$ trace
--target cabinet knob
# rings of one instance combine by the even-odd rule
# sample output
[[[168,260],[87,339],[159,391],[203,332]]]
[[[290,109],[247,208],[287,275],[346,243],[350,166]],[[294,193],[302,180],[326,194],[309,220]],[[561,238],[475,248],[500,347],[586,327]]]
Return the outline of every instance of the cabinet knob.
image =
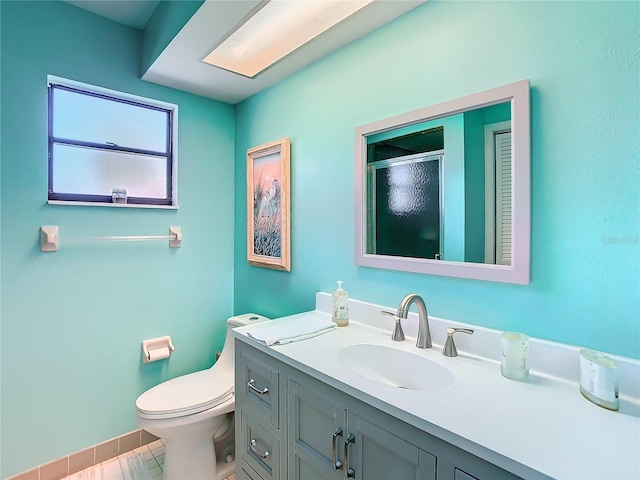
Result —
[[[261,395],[265,395],[269,393],[269,388],[265,387],[261,390],[257,389],[255,386],[255,380],[251,378],[247,385],[251,389],[257,393]]]
[[[249,446],[251,451],[256,455],[261,458],[264,459],[268,458],[270,455],[270,451],[269,453],[266,449],[264,453],[259,452],[256,448],[257,444],[256,440],[253,438],[251,438]]]
[[[353,434],[349,434],[344,443],[344,462],[342,466],[343,472],[345,478],[351,478],[355,477],[355,470],[349,467],[349,457],[348,455],[350,442],[355,444],[355,437]]]
[[[343,437],[343,429],[340,427],[336,427],[336,429],[332,436],[332,448],[331,452],[332,458],[332,463],[334,466],[335,470],[341,470],[343,463],[335,457],[337,457],[336,451],[337,437]]]

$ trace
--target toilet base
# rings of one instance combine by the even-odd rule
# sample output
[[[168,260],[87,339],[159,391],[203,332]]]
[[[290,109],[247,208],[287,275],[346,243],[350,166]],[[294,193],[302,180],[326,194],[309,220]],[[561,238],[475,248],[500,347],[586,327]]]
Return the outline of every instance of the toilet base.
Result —
[[[202,442],[195,442],[189,443],[182,440],[173,443],[165,441],[165,455],[163,473],[163,480],[207,479],[214,480],[222,480],[235,473],[236,464],[234,451],[233,461],[227,463],[224,459],[215,463],[213,453],[213,442],[207,445],[203,445]]]
[[[233,461],[229,463],[224,462],[217,462],[217,480],[222,480],[231,475],[235,473],[236,469],[236,463],[235,456]]]
[[[141,427],[156,436],[163,439],[165,444],[165,454],[163,472],[163,480],[218,480],[218,468],[216,462],[216,445],[213,438],[217,436],[224,442],[217,441],[221,451],[226,451],[223,437],[227,434],[233,439],[228,429],[232,424],[231,420],[235,404],[234,400],[205,411],[184,417],[165,419],[146,419],[139,414],[138,423]]]
[[[205,448],[201,451],[196,451],[204,446],[188,445],[182,441],[176,448],[169,448],[169,443],[165,441],[165,456],[163,474],[163,480],[178,480],[193,479],[222,480],[235,473],[236,467],[235,455],[233,461],[228,463],[223,460],[216,463],[211,461],[213,457],[211,448]],[[176,447],[175,443],[172,447]]]
[[[183,480],[187,479],[216,480],[218,479],[213,440],[205,441],[201,438],[197,438],[191,439],[183,437],[175,441],[165,438],[165,455],[163,473],[163,480]]]

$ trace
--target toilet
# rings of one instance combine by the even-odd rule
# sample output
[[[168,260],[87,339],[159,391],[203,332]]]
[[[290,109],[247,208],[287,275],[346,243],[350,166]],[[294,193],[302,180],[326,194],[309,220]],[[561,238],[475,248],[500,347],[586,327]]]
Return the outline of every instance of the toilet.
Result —
[[[208,479],[216,480],[230,474],[235,470],[234,427],[235,396],[234,387],[234,346],[232,328],[270,320],[265,317],[254,314],[244,314],[227,319],[227,329],[225,341],[220,357],[211,368],[172,379],[155,386],[139,396],[136,402],[138,426],[165,441],[165,452],[163,480]]]

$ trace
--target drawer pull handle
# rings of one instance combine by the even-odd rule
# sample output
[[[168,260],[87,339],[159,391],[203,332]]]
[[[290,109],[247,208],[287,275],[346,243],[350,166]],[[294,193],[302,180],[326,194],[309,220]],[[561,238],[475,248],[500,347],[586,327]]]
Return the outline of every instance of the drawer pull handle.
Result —
[[[343,437],[343,429],[339,427],[335,427],[337,428],[332,436],[332,448],[331,450],[332,460],[335,470],[340,470],[343,464],[341,461],[336,458],[336,449],[337,437]]]
[[[257,393],[261,395],[265,395],[269,393],[269,389],[266,387],[261,390],[257,389],[255,386],[255,381],[256,380],[252,379],[247,383],[248,387]]]
[[[355,437],[353,434],[349,434],[344,443],[344,462],[342,466],[343,472],[345,478],[351,478],[355,477],[355,470],[349,467],[349,454],[348,456],[350,442],[355,444]]]
[[[255,447],[256,447],[257,443],[255,439],[253,437],[250,441],[250,446],[249,444],[250,449],[254,454],[263,459],[265,459],[269,457],[270,454],[271,453],[265,450],[264,454],[259,452],[258,451]]]

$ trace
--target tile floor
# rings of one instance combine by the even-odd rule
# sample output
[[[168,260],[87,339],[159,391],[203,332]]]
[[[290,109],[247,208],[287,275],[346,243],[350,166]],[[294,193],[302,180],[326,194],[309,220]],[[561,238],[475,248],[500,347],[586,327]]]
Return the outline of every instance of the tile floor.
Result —
[[[162,480],[162,476],[164,461],[165,446],[163,440],[160,439],[145,445],[89,468],[66,477],[62,480]],[[235,480],[237,475],[233,474],[222,480]]]

